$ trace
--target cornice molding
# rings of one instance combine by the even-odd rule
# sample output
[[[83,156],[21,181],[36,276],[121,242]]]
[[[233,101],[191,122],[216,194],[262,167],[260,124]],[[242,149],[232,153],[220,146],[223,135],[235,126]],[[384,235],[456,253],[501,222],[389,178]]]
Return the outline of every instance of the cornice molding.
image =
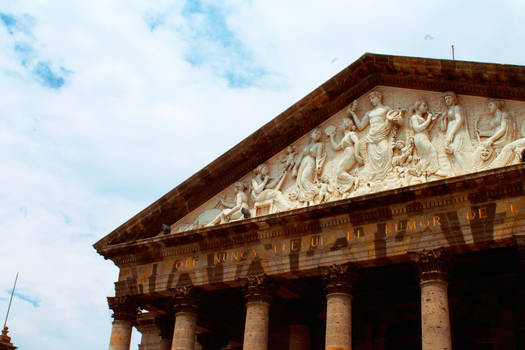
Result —
[[[109,245],[154,236],[162,231],[162,224],[175,222],[248,172],[271,157],[288,144],[296,140],[306,132],[322,122],[351,101],[378,85],[440,91],[453,90],[460,94],[472,95],[525,101],[525,67],[520,66],[395,56],[366,53],[353,63],[224,154],[95,244],[95,249],[104,256],[104,249]],[[286,134],[282,135],[282,130],[287,130]],[[252,154],[247,159],[246,154]]]

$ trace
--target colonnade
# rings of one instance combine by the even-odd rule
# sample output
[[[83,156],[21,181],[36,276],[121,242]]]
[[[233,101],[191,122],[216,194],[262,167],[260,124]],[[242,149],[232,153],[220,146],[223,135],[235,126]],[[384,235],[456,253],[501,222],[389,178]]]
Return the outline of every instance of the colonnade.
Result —
[[[421,330],[423,350],[452,350],[447,285],[447,268],[448,256],[446,250],[438,249],[420,252],[413,258],[418,269],[421,293]],[[353,264],[331,265],[322,271],[326,302],[325,350],[352,350],[352,300],[359,270]],[[243,281],[243,290],[246,308],[246,315],[244,333],[243,350],[268,350],[270,307],[275,286],[265,274],[250,276]],[[195,288],[185,286],[185,288],[173,290],[174,312],[175,320],[172,333],[164,332],[158,335],[162,350],[196,350],[197,305],[198,301]],[[109,350],[129,350],[132,329],[138,313],[137,305],[131,298],[111,297],[107,299],[114,318]],[[291,324],[289,330],[289,350],[310,350],[309,327],[303,324]],[[158,345],[149,349],[147,342],[143,342],[141,350],[159,349]]]

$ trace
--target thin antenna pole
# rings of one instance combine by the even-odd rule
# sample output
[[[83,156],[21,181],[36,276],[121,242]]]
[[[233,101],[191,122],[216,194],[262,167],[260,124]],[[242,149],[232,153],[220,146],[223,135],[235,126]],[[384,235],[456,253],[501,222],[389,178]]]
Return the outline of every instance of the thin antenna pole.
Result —
[[[10,310],[14,293],[16,287],[17,281],[19,274],[18,272],[17,272],[14,284],[12,291],[8,308],[4,324],[4,328],[5,330],[6,326]]]
[[[452,53],[452,60],[455,60],[454,47],[454,45],[451,45]]]

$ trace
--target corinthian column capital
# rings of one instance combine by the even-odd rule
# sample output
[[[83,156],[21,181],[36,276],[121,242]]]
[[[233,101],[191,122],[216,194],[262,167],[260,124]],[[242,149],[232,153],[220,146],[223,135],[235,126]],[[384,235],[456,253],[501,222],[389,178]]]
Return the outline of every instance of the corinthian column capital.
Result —
[[[131,297],[127,296],[122,296],[118,297],[107,297],[109,308],[113,310],[113,314],[112,317],[116,320],[123,320],[135,323],[136,321],[139,310],[138,309],[139,306],[137,300]]]
[[[448,270],[450,265],[451,255],[446,249],[442,248],[437,248],[439,249],[425,250],[416,253],[413,257],[413,261],[418,270],[419,274],[420,282],[431,280],[441,280],[446,281],[448,276]]]
[[[272,282],[265,273],[250,275],[240,281],[243,290],[244,296],[246,302],[257,301],[264,301],[270,303],[271,299],[271,295],[274,287]]]
[[[190,285],[170,289],[168,291],[173,302],[175,312],[190,312],[197,313],[198,307],[198,290],[194,287]]]
[[[327,267],[322,267],[321,272],[326,294],[340,293],[351,294],[354,288],[355,284],[357,280],[358,272],[358,268],[354,264],[348,263],[347,264],[337,265],[331,265]]]

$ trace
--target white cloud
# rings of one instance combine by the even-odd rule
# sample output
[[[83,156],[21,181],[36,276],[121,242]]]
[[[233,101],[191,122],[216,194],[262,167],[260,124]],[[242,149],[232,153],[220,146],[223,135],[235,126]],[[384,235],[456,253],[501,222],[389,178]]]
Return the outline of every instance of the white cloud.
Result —
[[[445,58],[450,58],[450,45],[455,44],[458,59],[525,65],[525,34],[519,14],[525,11],[520,1],[500,1],[496,17],[493,2],[429,1],[425,2],[269,1],[225,1],[221,10],[225,24],[248,57],[267,74],[256,78],[245,88],[231,88],[223,70],[240,62],[242,75],[242,57],[209,39],[186,35],[190,19],[182,15],[183,2],[163,1],[31,1],[11,2],[1,5],[0,12],[33,18],[31,42],[39,56],[71,71],[65,78],[65,85],[55,90],[41,86],[25,72],[13,50],[13,40],[4,27],[0,27],[0,180],[3,185],[0,192],[1,275],[6,277],[0,282],[0,310],[7,306],[6,293],[17,270],[21,272],[19,292],[40,301],[38,308],[20,299],[15,300],[10,324],[15,345],[28,349],[97,349],[107,347],[111,325],[105,297],[112,294],[117,271],[113,264],[96,255],[91,245],[146,206],[247,136],[366,52]],[[188,38],[207,46],[204,52],[213,54],[201,65],[192,64],[186,59],[193,47]],[[152,17],[160,20],[153,31],[150,27]],[[433,36],[435,40],[424,40],[426,34]]]

